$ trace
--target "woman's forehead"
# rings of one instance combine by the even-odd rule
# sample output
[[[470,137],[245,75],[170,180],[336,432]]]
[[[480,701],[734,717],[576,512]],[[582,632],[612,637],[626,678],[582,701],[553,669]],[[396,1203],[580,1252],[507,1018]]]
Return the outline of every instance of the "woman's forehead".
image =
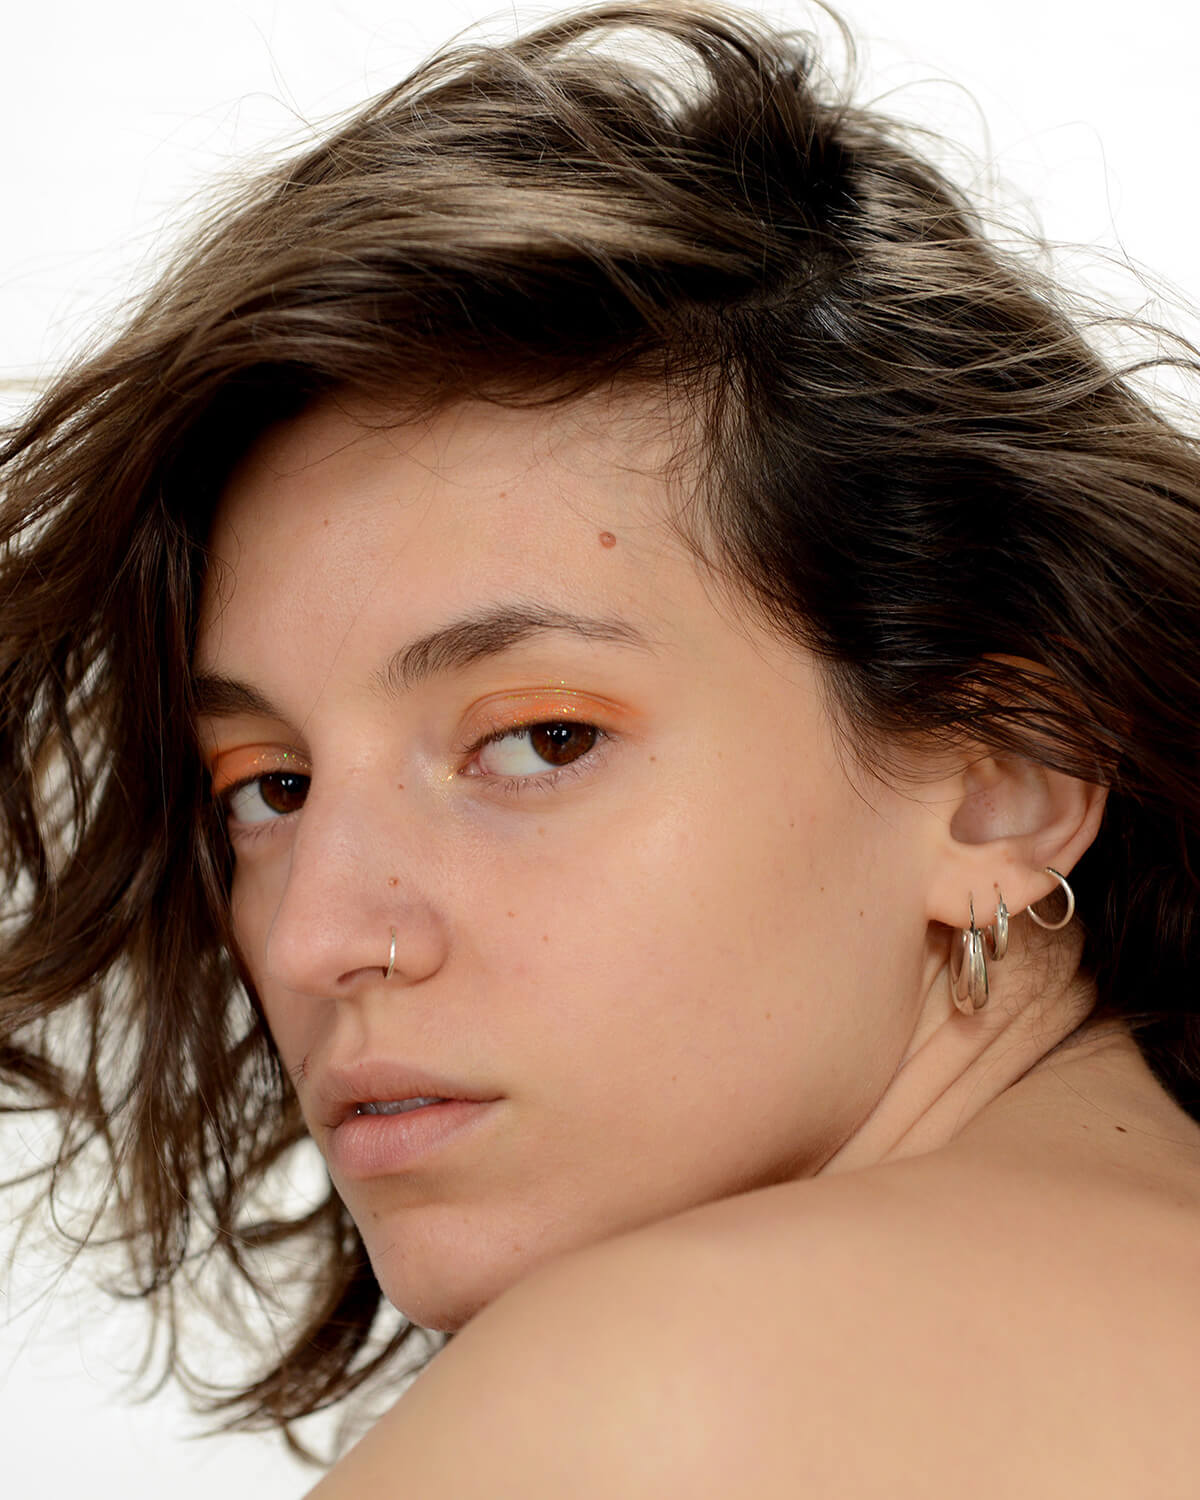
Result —
[[[387,674],[399,659],[498,654],[510,641],[529,648],[531,663],[577,671],[589,660],[613,693],[637,680],[653,696],[688,682],[704,698],[760,678],[765,693],[806,680],[795,649],[757,625],[748,604],[715,589],[673,521],[677,503],[660,423],[626,406],[513,410],[472,402],[412,422],[364,423],[362,413],[329,401],[265,435],[231,479],[218,511],[194,665],[201,677],[236,680],[278,703],[304,700],[314,680],[353,687]]]
[[[538,598],[562,608],[618,604],[648,625],[695,571],[694,557],[671,523],[677,503],[668,445],[648,414],[625,401],[515,410],[480,402],[462,403],[414,420],[380,420],[378,413],[329,400],[266,432],[237,468],[224,491],[212,530],[205,621],[216,603],[225,613],[238,597],[289,590],[297,607],[316,592],[356,612],[379,587],[414,598],[453,595],[464,609],[477,597]]]
[[[690,551],[669,522],[674,501],[650,420],[626,401],[516,410],[479,402],[459,404],[410,421],[330,400],[267,431],[238,467],[224,492],[213,529],[195,664],[198,670],[262,685],[291,658],[328,672],[392,659],[401,644],[440,634],[459,624],[536,622],[524,635],[538,634],[540,620],[585,621],[557,627],[562,640],[633,638],[692,656],[717,624]]]

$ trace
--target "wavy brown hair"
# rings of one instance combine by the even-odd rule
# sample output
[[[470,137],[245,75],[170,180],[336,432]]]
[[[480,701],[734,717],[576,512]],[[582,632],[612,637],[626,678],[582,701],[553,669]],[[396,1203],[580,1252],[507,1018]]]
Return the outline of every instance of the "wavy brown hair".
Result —
[[[64,1129],[52,1190],[72,1161],[99,1146],[109,1163],[107,1211],[143,1294],[162,1297],[197,1255],[221,1258],[251,1286],[272,1246],[303,1256],[311,1275],[287,1345],[223,1403],[229,1425],[287,1425],[394,1365],[411,1327],[373,1344],[382,1301],[356,1228],[332,1190],[301,1211],[255,1209],[304,1127],[227,930],[228,851],[191,735],[190,661],[212,512],[230,468],[265,427],[330,391],[385,395],[410,415],[468,395],[503,402],[557,402],[619,381],[682,403],[693,416],[696,502],[681,520],[698,555],[735,583],[750,608],[824,662],[847,741],[863,756],[914,732],[981,743],[1109,786],[1105,825],[1074,879],[1100,1015],[1126,1018],[1159,1079],[1200,1119],[1200,1024],[1196,1006],[1200,589],[1200,468],[1194,441],[1150,408],[1125,370],[1106,365],[1032,266],[990,241],[967,201],[888,118],[852,106],[816,78],[809,43],[724,8],[614,4],[573,14],[500,46],[465,45],[440,55],[307,152],[264,175],[218,214],[106,347],[55,382],[3,447],[0,601],[0,849],[7,886],[0,960],[0,1062],[10,1107],[59,1111]]]

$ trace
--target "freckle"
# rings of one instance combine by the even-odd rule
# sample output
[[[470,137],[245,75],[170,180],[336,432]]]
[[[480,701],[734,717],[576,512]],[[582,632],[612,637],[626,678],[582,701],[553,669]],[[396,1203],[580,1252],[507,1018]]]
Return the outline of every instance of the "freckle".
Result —
[[[858,914],[860,918],[864,918],[864,910],[860,909]]]
[[[543,934],[542,940],[544,944],[549,942],[549,938],[548,934]]]
[[[789,829],[794,829],[795,825],[795,819],[789,819]]]
[[[398,877],[394,876],[389,877],[387,882],[390,887],[394,887],[398,885]]]
[[[773,1013],[769,1010],[764,1013],[764,1020],[771,1021]]]
[[[616,538],[613,533],[606,531],[602,531],[599,535],[599,540],[601,545],[606,548],[613,548],[616,544]]]
[[[507,492],[502,490],[499,494],[499,499],[507,499]]]
[[[511,910],[507,912],[507,917],[511,918],[515,917],[515,912]]]
[[[398,791],[405,791],[404,783],[397,783],[396,786]]]
[[[656,762],[657,757],[653,755],[649,755],[649,762]]]
[[[537,832],[539,836],[544,836],[546,832],[545,827],[538,827]]]

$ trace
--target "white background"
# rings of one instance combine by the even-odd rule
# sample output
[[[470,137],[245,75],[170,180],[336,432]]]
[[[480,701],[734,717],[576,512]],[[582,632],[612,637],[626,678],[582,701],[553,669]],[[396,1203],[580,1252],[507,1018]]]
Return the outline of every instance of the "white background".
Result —
[[[480,0],[169,0],[45,0],[9,7],[0,30],[0,395],[15,409],[27,384],[54,369],[103,329],[104,316],[148,276],[172,224],[214,174],[386,86],[462,25],[485,16],[504,29],[508,13]],[[1200,299],[1194,248],[1200,223],[1193,159],[1200,115],[1194,79],[1200,11],[1169,0],[1117,5],[1107,0],[1006,0],[1002,6],[950,0],[848,0],[843,9],[868,53],[863,97],[886,97],[890,112],[930,124],[968,144],[1008,185],[1003,201],[1036,214],[1047,235],[1130,258],[1184,298]],[[47,1284],[44,1263],[23,1249],[15,1272],[0,1279],[0,1452],[5,1493],[112,1498],[293,1497],[314,1481],[272,1437],[185,1441],[196,1426],[170,1391],[141,1408],[120,1402],[121,1375],[133,1369],[140,1313],[108,1305],[77,1275],[31,1308],[35,1291]],[[1117,277],[1092,258],[1089,283],[1197,336],[1194,318],[1156,299],[1131,275]],[[783,3],[756,8],[799,22],[803,9]],[[16,1149],[12,1130],[0,1136],[6,1168]],[[1084,263],[1074,255],[1064,263],[1079,277]],[[550,12],[521,6],[522,19]]]

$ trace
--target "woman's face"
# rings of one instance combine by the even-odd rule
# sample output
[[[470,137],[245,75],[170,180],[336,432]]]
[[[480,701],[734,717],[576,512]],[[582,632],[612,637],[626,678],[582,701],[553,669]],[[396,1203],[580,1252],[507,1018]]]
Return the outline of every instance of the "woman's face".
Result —
[[[842,767],[812,662],[763,631],[707,584],[667,523],[676,502],[661,475],[666,449],[632,398],[519,412],[465,403],[420,424],[368,428],[347,408],[328,402],[266,434],[232,479],[219,510],[197,662],[207,712],[201,724],[217,790],[225,789],[236,860],[231,909],[238,941],[308,1124],[392,1302],[425,1326],[453,1329],[536,1264],[571,1248],[746,1189],[810,1175],[851,1135],[890,1082],[911,1035],[926,966],[926,808]],[[476,1101],[392,1111],[380,1107],[432,1096]]]

